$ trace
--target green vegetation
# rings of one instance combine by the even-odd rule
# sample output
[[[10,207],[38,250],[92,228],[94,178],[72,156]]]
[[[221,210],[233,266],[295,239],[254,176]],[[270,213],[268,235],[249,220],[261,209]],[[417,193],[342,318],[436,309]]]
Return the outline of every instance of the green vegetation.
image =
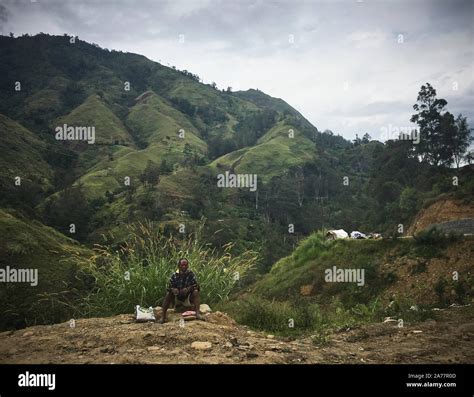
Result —
[[[164,274],[172,269],[173,261],[159,260],[151,267],[137,265],[138,257],[124,261],[117,248],[130,237],[127,225],[152,221],[165,237],[164,246],[176,245],[173,255],[186,248],[178,227],[185,224],[187,236],[199,228],[201,218],[207,219],[199,239],[207,244],[198,252],[212,252],[213,258],[227,258],[231,241],[233,260],[256,250],[262,255],[241,281],[241,286],[252,286],[259,299],[269,299],[273,304],[261,313],[251,303],[242,313],[243,321],[264,327],[273,317],[286,318],[290,313],[310,330],[314,325],[332,323],[322,305],[333,305],[340,315],[361,320],[351,310],[358,304],[370,308],[384,289],[400,281],[397,272],[379,273],[385,253],[394,251],[425,260],[443,256],[445,247],[458,242],[433,230],[415,237],[414,241],[327,241],[313,231],[332,227],[397,236],[400,223],[407,229],[420,209],[442,197],[470,202],[474,193],[473,165],[453,169],[450,165],[460,166],[469,143],[467,122],[461,114],[456,118],[446,111],[446,100],[436,98],[436,91],[428,84],[421,87],[413,120],[419,124],[423,144],[416,147],[408,140],[371,141],[367,133],[350,142],[328,130],[320,132],[286,102],[254,89],[243,92],[219,91],[214,84],[202,84],[194,73],[166,67],[139,55],[106,50],[78,39],[73,46],[68,36],[39,35],[16,38],[0,36],[0,128],[2,133],[0,164],[1,208],[15,208],[15,223],[9,210],[0,212],[0,221],[10,225],[0,244],[0,251],[21,253],[22,245],[16,239],[33,224],[31,241],[44,245],[37,258],[53,271],[57,265],[56,258],[46,265],[53,243],[40,234],[50,235],[51,225],[60,245],[74,222],[78,241],[91,247],[105,234],[113,236],[103,254],[109,255],[109,267],[102,267],[103,256],[90,264],[96,288],[81,311],[99,313],[129,311],[133,299],[145,304],[162,293]],[[318,285],[326,266],[366,268],[367,289],[340,284]],[[54,140],[54,127],[63,124],[96,127],[96,144],[61,142]],[[258,174],[258,190],[217,188],[216,176],[225,172]],[[441,300],[448,301],[452,290],[468,294],[470,280],[452,286],[441,280],[436,290]],[[319,299],[310,298],[308,312],[298,308],[300,287],[311,285]],[[138,277],[131,293],[125,293],[119,274],[130,266]],[[72,286],[76,271],[59,272],[54,287],[44,289],[55,294],[62,280]],[[37,321],[36,312],[22,311],[18,318]],[[422,262],[411,270],[413,277],[425,274]],[[44,311],[51,319],[63,316],[54,307]],[[22,81],[22,90],[12,93],[12,81]],[[114,306],[111,297],[118,291],[125,297]],[[90,287],[87,277],[78,282],[85,293]],[[209,287],[209,301],[217,302],[215,287]],[[319,326],[318,343],[325,343],[324,327]],[[97,291],[108,283],[112,286],[107,293]],[[134,287],[146,289],[141,299]],[[14,185],[14,177],[21,176],[21,186]],[[228,284],[224,285],[222,299],[228,294]],[[340,303],[330,303],[337,294]]]
[[[30,131],[14,121],[0,114],[0,129],[2,136],[0,143],[0,169],[2,170],[0,176],[0,188],[2,192],[0,203],[7,206],[10,202],[15,202],[24,208],[33,207],[42,199],[47,191],[52,188],[53,180],[53,171],[45,159],[47,151],[47,144]]]
[[[415,251],[416,255],[427,258],[440,256],[445,248],[450,244],[454,242],[462,240],[462,235],[453,232],[445,233],[439,230],[435,227],[429,229],[416,234],[414,238],[416,246],[415,247]]]
[[[80,105],[65,116],[60,118],[53,123],[54,126],[61,126],[66,123],[69,126],[91,126],[95,127],[95,139],[97,144],[119,144],[123,145],[132,144],[133,142],[126,129],[120,120],[101,100],[98,95],[91,95]]]
[[[421,239],[415,240],[325,240],[323,233],[314,233],[300,243],[293,253],[277,262],[266,275],[252,285],[250,290],[244,293],[240,293],[238,298],[220,306],[221,310],[227,311],[239,321],[256,329],[283,335],[315,334],[315,343],[326,343],[325,336],[328,330],[352,327],[365,322],[381,321],[386,317],[402,319],[406,324],[433,318],[434,314],[431,309],[436,305],[446,305],[453,302],[466,303],[473,285],[469,273],[463,272],[463,276],[457,280],[444,276],[435,283],[420,284],[418,292],[436,293],[430,304],[420,304],[412,294],[406,281],[399,279],[397,275],[404,267],[389,272],[381,266],[387,261],[392,261],[396,258],[417,256],[420,245],[425,247],[426,252],[434,252],[460,242],[459,238],[454,238],[438,235],[432,232]],[[360,268],[365,270],[365,283],[362,288],[353,283],[333,283],[325,281],[325,270],[333,267],[342,268]],[[410,275],[416,275],[427,271],[425,259],[419,259],[418,265],[409,269]],[[289,319],[293,319],[294,327],[289,326]],[[305,289],[310,292],[302,294]]]
[[[412,310],[413,304],[406,300],[396,301],[389,307],[383,307],[379,300],[375,300],[367,304],[357,304],[350,307],[341,303],[337,296],[328,303],[323,305],[302,299],[287,301],[278,301],[266,299],[256,295],[249,295],[237,300],[218,305],[219,310],[226,311],[240,323],[245,324],[256,330],[275,333],[281,336],[294,337],[305,335],[311,335],[314,344],[321,346],[331,342],[326,335],[331,332],[355,328],[363,324],[380,321],[389,316],[398,319],[403,319],[405,325],[435,317],[435,313],[429,308],[421,307],[416,310]]]
[[[2,283],[0,290],[0,329],[22,327],[39,323],[64,321],[69,314],[61,306],[55,305],[51,299],[45,298],[43,294],[56,294],[62,292],[67,296],[71,296],[69,292],[62,291],[84,290],[84,284],[77,277],[86,261],[92,252],[82,247],[75,241],[63,235],[52,228],[43,225],[39,222],[31,220],[14,211],[0,210],[0,232],[3,241],[0,245],[0,258],[1,267],[38,269],[38,286],[32,286],[27,283]]]
[[[199,230],[195,235],[179,240],[164,235],[151,223],[130,226],[128,239],[119,248],[112,245],[98,246],[85,269],[86,275],[94,279],[94,289],[79,302],[63,302],[74,309],[76,315],[83,317],[88,316],[103,316],[133,312],[135,305],[153,306],[161,304],[166,292],[166,287],[171,275],[176,269],[176,264],[179,258],[185,257],[189,260],[191,269],[195,273],[202,288],[202,301],[211,305],[225,300],[238,282],[256,262],[256,253],[248,251],[236,257],[231,254],[232,244],[228,244],[221,255],[207,246],[199,240]]]
[[[325,240],[322,233],[315,233],[300,243],[291,256],[283,258],[272,267],[269,273],[255,284],[253,291],[258,294],[268,298],[286,299],[299,296],[301,287],[312,284],[321,302],[328,302],[337,294],[343,304],[350,305],[361,303],[367,304],[377,296],[379,292],[386,284],[376,270],[391,243],[386,241],[356,240],[337,240],[333,241]],[[365,285],[362,289],[353,283],[324,283],[324,271],[334,266],[341,268],[360,268],[365,270]]]

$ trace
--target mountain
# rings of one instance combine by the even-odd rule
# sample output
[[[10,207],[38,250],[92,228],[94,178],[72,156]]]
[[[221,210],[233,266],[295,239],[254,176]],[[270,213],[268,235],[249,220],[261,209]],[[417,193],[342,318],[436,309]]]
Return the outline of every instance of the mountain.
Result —
[[[424,203],[437,200],[441,196],[468,201],[474,194],[473,165],[468,165],[459,170],[427,165],[410,155],[410,141],[392,141],[383,143],[365,138],[351,142],[329,131],[321,132],[284,100],[272,97],[257,89],[236,92],[219,90],[213,85],[203,84],[198,76],[189,71],[164,66],[141,55],[106,49],[71,37],[40,34],[15,38],[0,36],[0,190],[0,217],[11,226],[0,246],[6,253],[10,244],[15,244],[15,229],[33,228],[39,242],[53,231],[60,244],[77,244],[86,252],[109,234],[118,247],[127,237],[126,225],[147,220],[155,221],[166,235],[179,239],[198,231],[210,246],[220,251],[230,242],[236,255],[250,249],[260,252],[261,259],[255,273],[266,273],[276,261],[289,254],[300,240],[318,229],[327,228],[396,233],[402,223],[405,232]],[[216,179],[225,174],[257,175],[257,189],[219,187]],[[51,267],[60,267],[54,247],[44,242]],[[70,129],[73,139],[58,139],[58,131]],[[60,283],[52,283],[45,292],[60,292]],[[80,134],[85,131],[91,134],[89,141]],[[457,186],[451,183],[453,177],[460,178]],[[21,220],[13,223],[12,216]]]

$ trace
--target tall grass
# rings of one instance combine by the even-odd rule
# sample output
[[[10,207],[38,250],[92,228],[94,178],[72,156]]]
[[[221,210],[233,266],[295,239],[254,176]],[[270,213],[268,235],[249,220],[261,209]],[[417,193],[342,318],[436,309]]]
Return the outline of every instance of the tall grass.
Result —
[[[350,307],[345,306],[339,299],[335,298],[327,305],[322,305],[302,299],[289,301],[281,301],[271,300],[255,295],[248,295],[238,300],[227,302],[219,305],[219,309],[225,311],[235,318],[237,322],[258,330],[275,333],[282,336],[297,336],[310,333],[319,333],[323,334],[328,331],[355,326],[359,324],[380,320],[383,316],[381,305],[378,299],[367,305],[361,304]]]
[[[199,240],[201,226],[195,234],[183,239],[164,236],[152,222],[146,222],[129,226],[130,234],[126,242],[117,247],[111,244],[96,246],[94,255],[89,261],[85,271],[86,275],[93,278],[93,289],[77,303],[72,305],[77,315],[85,317],[94,316],[103,316],[133,312],[134,305],[154,306],[162,303],[170,277],[177,269],[178,258],[185,257],[189,260],[190,268],[196,275],[201,288],[201,302],[211,305],[225,300],[238,282],[256,262],[257,254],[250,250],[235,257],[231,253],[234,244],[228,244],[223,247],[223,251],[219,252]]]

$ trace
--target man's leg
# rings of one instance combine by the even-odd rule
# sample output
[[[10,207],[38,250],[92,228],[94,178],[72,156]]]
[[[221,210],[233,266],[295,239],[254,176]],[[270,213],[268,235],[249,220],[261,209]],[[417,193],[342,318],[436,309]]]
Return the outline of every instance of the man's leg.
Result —
[[[162,310],[162,317],[160,322],[163,324],[166,320],[166,318],[167,310],[168,310],[171,303],[171,301],[174,296],[171,292],[167,292],[167,293],[164,299]]]
[[[200,295],[198,290],[194,290],[192,294],[192,298],[195,309],[196,314],[196,318],[199,320],[202,320],[203,318],[200,313]]]

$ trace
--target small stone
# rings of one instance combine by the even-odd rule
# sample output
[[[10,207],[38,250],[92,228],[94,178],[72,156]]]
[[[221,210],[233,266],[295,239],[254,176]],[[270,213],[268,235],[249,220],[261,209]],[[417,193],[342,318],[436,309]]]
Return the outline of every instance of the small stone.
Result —
[[[274,335],[270,334],[269,333],[266,337],[269,339],[273,339],[276,337]]]
[[[305,286],[301,286],[300,290],[300,294],[303,296],[310,296],[313,294],[314,286],[312,285],[303,285]]]
[[[226,342],[224,346],[227,348],[232,348],[233,346],[233,344],[229,342]]]
[[[212,348],[212,344],[209,342],[202,342],[196,341],[191,344],[191,347],[197,350],[208,350]]]
[[[421,330],[414,330],[412,331],[414,334],[418,334],[424,332]]]
[[[149,346],[151,347],[147,347],[147,351],[154,352],[152,351],[157,351],[161,350],[161,347],[157,346]]]
[[[24,335],[21,336],[26,337],[30,337],[34,335],[34,333],[32,331],[28,331],[22,334]]]
[[[100,349],[100,352],[103,353],[112,353],[114,352],[114,348],[111,346],[107,346],[105,347]]]
[[[364,348],[363,347],[359,347],[359,351],[364,351]]]
[[[257,353],[253,352],[247,352],[246,355],[246,357],[251,359],[253,358],[257,358],[259,355]]]
[[[199,309],[201,314],[207,314],[212,312],[211,308],[206,304],[201,304]]]
[[[466,341],[469,341],[470,339],[470,337],[468,335],[464,334],[463,336],[462,334],[462,339]]]

